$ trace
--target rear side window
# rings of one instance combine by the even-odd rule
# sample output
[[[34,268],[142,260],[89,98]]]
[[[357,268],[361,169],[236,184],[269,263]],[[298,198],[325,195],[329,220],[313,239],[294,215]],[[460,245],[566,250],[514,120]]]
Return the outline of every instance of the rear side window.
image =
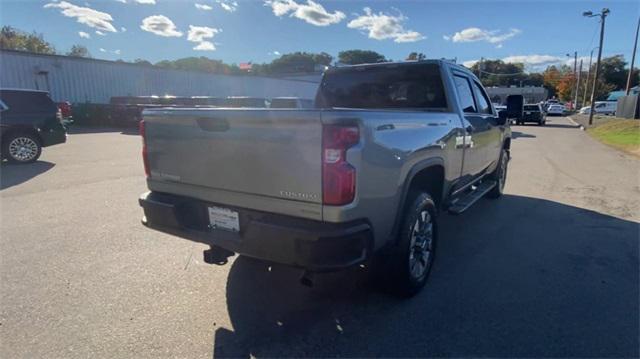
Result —
[[[473,113],[477,112],[472,92],[471,86],[467,78],[462,76],[454,75],[454,81],[456,89],[459,99],[460,105],[464,112]]]
[[[0,98],[11,112],[22,113],[45,112],[57,112],[57,105],[50,99],[47,93],[43,92],[15,91],[0,91]]]
[[[316,101],[316,107],[330,108],[335,107],[373,109],[426,109],[443,110],[447,108],[447,104],[440,72],[439,66],[435,64],[421,64],[414,66],[379,66],[350,68],[327,73],[323,79]]]
[[[484,91],[480,85],[477,82],[473,81],[473,85],[478,102],[479,112],[485,114],[492,114],[492,109],[489,101]]]
[[[539,109],[537,105],[525,105],[524,108],[525,111],[539,111]]]

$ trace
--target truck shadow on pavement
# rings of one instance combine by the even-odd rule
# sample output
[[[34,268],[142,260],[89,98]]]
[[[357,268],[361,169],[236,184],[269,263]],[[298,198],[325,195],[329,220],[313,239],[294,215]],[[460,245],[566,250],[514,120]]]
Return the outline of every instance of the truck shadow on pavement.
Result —
[[[340,273],[318,275],[313,289],[298,284],[300,271],[243,257],[238,258],[232,265],[227,283],[226,298],[232,329],[214,328],[213,357],[334,357],[478,356],[507,357],[520,356],[551,357],[638,356],[639,282],[638,251],[639,225],[635,222],[547,200],[505,194],[499,201],[483,200],[461,216],[441,216],[439,252],[429,281],[423,292],[411,299],[403,300],[372,290],[365,283],[363,270],[359,268]]]
[[[49,170],[55,166],[55,164],[45,161],[38,161],[28,164],[11,164],[3,161],[0,165],[0,190],[2,190],[23,183]]]

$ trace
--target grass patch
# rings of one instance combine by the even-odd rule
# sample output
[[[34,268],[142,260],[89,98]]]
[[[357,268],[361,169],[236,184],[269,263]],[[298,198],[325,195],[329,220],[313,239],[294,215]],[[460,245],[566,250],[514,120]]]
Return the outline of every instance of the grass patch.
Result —
[[[640,157],[640,120],[632,120],[620,119],[605,122],[595,127],[587,129],[587,132],[597,139],[606,144],[634,155]]]

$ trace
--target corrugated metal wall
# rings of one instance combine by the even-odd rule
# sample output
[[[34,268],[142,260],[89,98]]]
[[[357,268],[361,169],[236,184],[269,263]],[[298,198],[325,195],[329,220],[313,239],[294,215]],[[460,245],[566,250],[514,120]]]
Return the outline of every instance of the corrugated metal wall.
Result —
[[[0,54],[0,88],[22,88],[48,90],[55,101],[107,103],[112,96],[138,96],[161,95],[190,96],[250,96],[263,97],[294,96],[304,98],[314,98],[318,85],[317,81],[269,78],[265,77],[218,75],[197,72],[161,69],[148,66],[130,64],[108,61],[48,55],[40,55],[14,51],[2,50]]]

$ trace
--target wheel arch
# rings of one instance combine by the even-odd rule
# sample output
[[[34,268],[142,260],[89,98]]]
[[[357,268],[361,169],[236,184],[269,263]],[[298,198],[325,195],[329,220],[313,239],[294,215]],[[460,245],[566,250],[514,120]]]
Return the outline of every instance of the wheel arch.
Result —
[[[416,190],[423,190],[431,195],[438,210],[445,200],[445,194],[447,190],[445,163],[441,157],[434,157],[419,162],[411,168],[407,175],[403,185],[399,203],[398,203],[393,226],[390,237],[395,240],[401,225],[404,212],[412,192]]]
[[[43,143],[43,139],[39,131],[35,127],[29,126],[12,126],[12,127],[4,129],[2,135],[1,139],[3,143],[9,136],[17,133],[28,134],[32,135],[38,140],[41,147]]]

